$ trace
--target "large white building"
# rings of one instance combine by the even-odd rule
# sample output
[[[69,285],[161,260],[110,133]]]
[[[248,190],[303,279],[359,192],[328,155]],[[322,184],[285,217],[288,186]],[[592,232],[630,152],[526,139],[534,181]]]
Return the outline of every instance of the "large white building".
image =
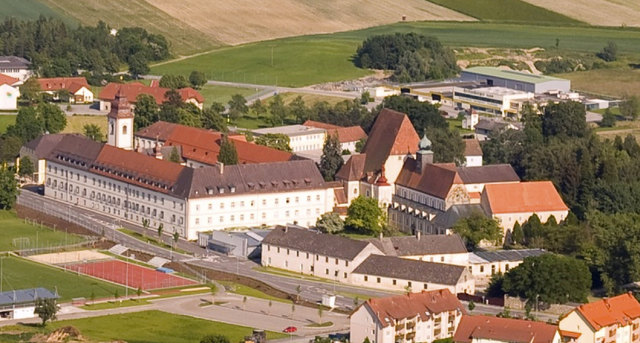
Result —
[[[122,97],[118,97],[112,105],[108,118],[110,128],[107,146],[78,135],[62,135],[50,140],[40,139],[40,143],[52,142],[53,147],[38,149],[41,144],[36,143],[24,145],[23,154],[38,160],[38,178],[43,180],[45,195],[66,203],[104,213],[117,219],[139,224],[145,219],[149,219],[151,228],[156,228],[162,224],[167,235],[178,232],[181,237],[192,240],[196,239],[199,231],[218,230],[231,227],[248,227],[283,224],[313,225],[319,215],[332,211],[334,204],[334,189],[325,183],[314,162],[309,160],[233,165],[226,166],[221,164],[194,169],[129,150],[133,145],[133,116],[126,111],[130,108]]]
[[[34,318],[38,315],[35,314],[35,304],[37,299],[59,299],[58,295],[53,293],[47,289],[43,288],[35,288],[31,289],[13,290],[0,293],[0,321],[5,320]]]
[[[15,56],[0,56],[0,74],[4,74],[17,79],[24,81],[30,77],[33,73],[30,68],[31,62],[30,62],[24,58]]]
[[[288,126],[282,126],[270,128],[257,129],[252,131],[255,136],[261,136],[269,134],[282,134],[288,136],[290,140],[289,144],[291,151],[295,153],[307,151],[322,150],[326,138],[327,130],[322,128],[300,125],[290,125]]]
[[[463,306],[454,294],[445,289],[433,291],[425,291],[383,298],[374,298],[370,299],[357,308],[350,316],[350,341],[355,342],[364,342],[366,338],[372,343],[393,343],[432,342],[437,339],[453,337],[457,327],[465,311]]]

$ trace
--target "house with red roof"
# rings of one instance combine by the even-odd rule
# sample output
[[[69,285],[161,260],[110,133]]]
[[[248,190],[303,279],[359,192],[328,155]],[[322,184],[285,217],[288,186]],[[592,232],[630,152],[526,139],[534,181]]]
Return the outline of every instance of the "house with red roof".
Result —
[[[466,312],[463,306],[456,296],[446,289],[425,291],[381,298],[371,298],[358,307],[350,316],[350,341],[355,342],[363,342],[367,337],[370,342],[385,343],[432,342],[437,339],[449,338],[453,336],[463,316]]]
[[[341,145],[341,149],[350,151],[352,153],[356,153],[356,145],[359,141],[368,138],[362,127],[358,126],[343,127],[310,120],[306,120],[302,125],[307,127],[323,129],[326,130],[326,135],[336,135]]]
[[[483,343],[487,342],[496,343],[558,343],[562,342],[560,334],[557,326],[541,322],[509,318],[504,318],[482,315],[464,315],[462,318],[453,337],[453,341],[457,343]]]
[[[640,342],[640,304],[631,293],[626,293],[611,298],[607,298],[599,301],[581,305],[561,317],[559,323],[559,328],[566,342],[589,343],[625,343]]]
[[[18,86],[23,83],[18,79],[4,74],[0,74],[0,110],[17,110],[17,100],[20,95]]]
[[[54,100],[59,100],[61,91],[68,91],[71,96],[69,98],[69,102],[78,104],[83,103],[93,103],[94,95],[85,77],[59,77],[55,78],[43,78],[37,79],[42,92],[52,95]]]
[[[166,99],[166,94],[170,89],[168,88],[147,86],[138,82],[133,82],[125,84],[117,83],[109,83],[104,87],[98,96],[100,104],[100,110],[105,111],[109,111],[111,102],[115,99],[117,93],[119,92],[126,97],[134,107],[138,95],[145,94],[152,96],[158,105],[162,104]],[[193,104],[200,109],[203,109],[204,97],[198,92],[190,87],[186,87],[177,90],[184,102]]]

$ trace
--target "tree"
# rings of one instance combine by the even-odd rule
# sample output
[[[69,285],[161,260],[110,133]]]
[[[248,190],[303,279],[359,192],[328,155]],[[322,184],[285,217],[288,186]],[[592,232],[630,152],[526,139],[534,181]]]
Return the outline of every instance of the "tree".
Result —
[[[569,102],[549,103],[545,106],[542,118],[542,130],[544,137],[560,136],[560,138],[579,137],[583,137],[587,134],[588,130],[586,122],[586,113],[584,105],[580,102],[568,101]]]
[[[222,112],[225,110],[224,105],[216,102],[213,102],[210,108],[204,110],[201,115],[201,119],[202,127],[208,129],[216,130],[222,132],[227,132],[228,130],[227,125],[224,118],[223,119]]]
[[[95,124],[85,124],[83,127],[83,134],[87,137],[97,142],[103,142],[104,140],[104,136],[99,126]]]
[[[31,177],[35,171],[34,169],[34,165],[30,158],[26,156],[20,158],[19,173],[20,177]]]
[[[364,105],[368,104],[371,98],[370,94],[368,91],[364,91],[361,95],[360,99],[360,103],[363,105]]]
[[[285,105],[283,100],[279,93],[273,97],[269,103],[269,111],[272,117],[270,119],[272,126],[281,125],[283,124],[287,114]]]
[[[247,113],[248,113],[249,108],[246,104],[246,99],[240,94],[234,94],[231,98],[228,103],[229,107],[228,113],[230,117],[234,120],[236,120]]]
[[[234,165],[238,164],[238,154],[234,144],[227,136],[223,136],[221,140],[220,149],[219,153],[217,158],[219,162],[223,163],[226,165]]]
[[[302,290],[300,285],[297,285],[296,288],[296,300],[298,301],[300,300],[300,296],[301,290]]]
[[[256,144],[266,146],[283,151],[290,152],[292,151],[289,144],[290,143],[290,139],[287,135],[283,134],[263,134],[265,135],[258,136],[255,141]]]
[[[292,318],[295,311],[296,308],[295,303],[292,302],[291,311],[291,316]]]
[[[128,70],[131,75],[134,79],[138,79],[140,75],[148,74],[150,70],[148,64],[147,59],[144,53],[139,52],[133,55],[129,58],[127,63],[128,65]]]
[[[512,235],[512,239],[515,244],[519,245],[523,245],[524,243],[524,234],[521,225],[516,221],[513,228]]]
[[[206,77],[204,73],[199,71],[192,71],[189,76],[189,81],[194,89],[199,89],[207,83],[207,81]]]
[[[21,138],[13,136],[6,134],[8,135],[0,136],[0,162],[7,162],[14,161],[19,154],[19,152],[23,144]]]
[[[609,41],[605,47],[598,53],[596,55],[603,60],[607,62],[612,62],[617,60],[617,58],[618,48],[616,43],[612,41]]]
[[[338,138],[337,134],[328,134],[325,140],[323,148],[323,153],[320,160],[319,168],[326,182],[327,181],[334,181],[335,175],[344,163],[344,161],[341,155],[341,147]]]
[[[39,102],[42,98],[41,88],[37,78],[31,77],[24,82],[19,88],[20,92],[20,99],[24,100],[31,104]]]
[[[356,152],[360,153],[364,147],[366,143],[367,139],[366,137],[364,138],[362,138],[356,142],[355,149]]]
[[[501,243],[503,236],[502,230],[498,224],[494,219],[486,217],[482,212],[474,212],[468,217],[458,220],[452,229],[456,233],[462,237],[470,251],[474,250],[481,241],[488,241],[495,245],[499,245]]]
[[[146,237],[146,234],[148,229],[150,225],[150,220],[146,218],[142,218],[143,234],[144,237]]]
[[[21,140],[20,145],[36,138],[44,133],[44,123],[42,118],[39,114],[36,107],[24,107],[19,110],[14,124],[8,126],[6,135],[9,136],[17,137]]]
[[[622,115],[628,118],[636,119],[640,113],[640,98],[637,96],[631,96],[625,95],[622,102],[619,107]]]
[[[604,113],[601,121],[600,124],[601,127],[611,127],[615,126],[616,121],[616,117],[609,108],[607,108]]]
[[[468,304],[468,308],[470,312],[474,310],[476,306],[473,300],[470,300]]]
[[[382,231],[383,225],[382,220],[383,214],[376,200],[372,198],[360,196],[353,200],[347,211],[347,217],[345,223],[345,227],[350,230],[357,232],[376,235]]]
[[[51,133],[56,133],[60,132],[65,128],[67,123],[66,116],[59,106],[54,104],[44,103],[40,103],[37,107],[37,111],[39,115],[42,119],[44,124],[44,131]]]
[[[56,314],[59,309],[55,299],[50,299],[52,298],[47,299],[37,298],[36,301],[34,312],[36,314],[41,318],[43,327],[45,326],[47,321],[51,321],[56,319]]]
[[[344,227],[344,222],[337,213],[333,212],[328,212],[323,214],[317,219],[316,224],[316,228],[325,233],[337,233],[343,231]]]
[[[200,343],[230,343],[229,339],[225,336],[216,334],[214,335],[208,335],[203,337],[200,341]]]
[[[136,98],[136,105],[134,109],[134,124],[135,130],[141,129],[151,125],[159,120],[159,107],[155,99],[152,95],[146,94],[139,94]]]
[[[120,298],[119,291],[116,289],[114,293],[114,299],[116,300]]]
[[[322,323],[323,309],[323,305],[319,304],[321,305],[318,305],[318,311],[319,323]]]
[[[5,168],[0,167],[0,209],[5,210],[12,209],[16,201],[16,198],[19,193],[17,181],[12,170]]]
[[[181,162],[181,158],[177,148],[178,147],[174,146],[171,151],[169,156],[169,160],[170,162],[179,163]]]
[[[182,75],[173,75],[169,74],[167,75],[163,75],[160,80],[159,82],[159,86],[164,88],[179,89],[184,88],[189,86],[189,83],[186,78]]]
[[[521,264],[507,272],[504,276],[502,287],[505,292],[513,296],[518,296],[526,298],[530,301],[535,301],[539,300],[550,304],[573,302],[586,302],[591,289],[591,273],[585,263],[572,257],[550,254],[525,258]]]
[[[138,298],[141,297],[142,293],[142,288],[139,286],[136,291],[136,294]]]
[[[297,123],[302,123],[306,119],[308,119],[309,113],[302,96],[298,95],[288,106],[288,112],[292,114],[296,119]]]
[[[163,225],[161,222],[158,226],[157,231],[157,232],[159,239],[162,235],[163,229]]]
[[[174,246],[177,242],[178,242],[180,237],[178,232],[176,230],[173,235]]]

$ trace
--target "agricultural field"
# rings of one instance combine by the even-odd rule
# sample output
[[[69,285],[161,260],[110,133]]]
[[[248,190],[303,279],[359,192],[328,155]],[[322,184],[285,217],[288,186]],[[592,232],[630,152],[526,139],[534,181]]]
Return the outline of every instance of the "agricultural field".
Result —
[[[61,231],[56,231],[49,228],[30,224],[19,218],[13,212],[7,211],[0,211],[0,251],[11,251],[23,248],[28,248],[45,247],[63,245],[66,243],[71,244],[84,241],[84,237],[74,234],[67,234]]]
[[[119,286],[85,276],[41,264],[35,262],[12,256],[12,257],[2,257],[3,273],[3,278],[2,282],[3,290],[20,289],[39,287],[43,287],[53,291],[57,290],[62,302],[69,301],[73,298],[82,297],[90,299],[92,292],[96,299],[113,297],[116,291],[122,296],[126,293],[124,287]]]
[[[633,95],[640,96],[640,69],[635,69],[628,67],[622,67],[614,69],[598,69],[553,75],[555,76],[568,79],[572,81],[572,88],[578,91],[586,92],[614,97],[621,97],[625,95]]]
[[[282,0],[259,1],[253,0],[219,1],[199,0],[145,0],[150,4],[201,32],[207,37],[232,45],[284,37],[352,30],[398,22],[405,16],[408,21],[440,20],[455,21],[474,20],[465,15],[424,0],[406,0],[402,1],[386,0],[346,0],[336,1]]]
[[[356,78],[371,74],[369,70],[358,69],[350,60],[363,39],[371,35],[395,32],[414,32],[436,36],[445,44],[454,47],[482,47],[524,49],[537,47],[554,49],[557,38],[563,50],[596,53],[609,41],[615,41],[621,53],[640,53],[640,30],[633,29],[605,28],[578,26],[542,26],[490,23],[418,22],[420,23],[404,23],[333,34],[288,38],[249,44],[221,49],[194,57],[152,67],[151,73],[158,75],[167,74],[180,74],[188,76],[191,71],[198,70],[205,72],[207,78],[226,81],[297,87],[313,84]]]
[[[19,1],[13,0],[0,0],[0,7],[2,10],[0,13],[0,21],[7,17],[13,17],[20,20],[33,20],[37,19],[42,15],[49,17],[53,17],[61,19],[68,24],[77,25],[77,21],[71,18],[67,17],[45,5],[41,1],[35,0],[23,0]]]
[[[98,342],[121,340],[128,342],[145,343],[190,343],[197,342],[207,334],[223,334],[232,342],[238,342],[243,341],[244,337],[252,333],[252,328],[205,320],[187,316],[171,314],[159,311],[143,311],[141,312],[104,316],[73,320],[56,321],[50,324],[52,329],[58,328],[70,325],[78,329],[85,338]],[[281,333],[267,332],[268,340],[282,338],[288,336]]]
[[[431,2],[453,10],[484,21],[517,22],[539,24],[578,24],[580,22],[567,16],[551,11],[545,8],[536,6],[521,0],[476,0],[472,1],[466,0],[428,0]]]
[[[240,94],[246,98],[247,97],[258,92],[259,90],[248,88],[235,87],[223,86],[211,85],[207,84],[197,91],[205,98],[205,107],[209,107],[213,102],[218,102],[224,104],[228,103],[232,96],[236,94]]]
[[[181,21],[162,11],[143,0],[111,0],[107,1],[85,0],[39,0],[53,10],[66,16],[74,18],[84,25],[95,25],[100,19],[115,28],[138,26],[144,28],[150,32],[164,35],[171,43],[172,53],[186,55],[215,48],[223,45],[213,37],[193,28],[187,23]]]
[[[581,0],[523,0],[531,4],[545,8],[593,25],[612,26],[631,26],[640,27],[640,3],[636,0],[591,0],[587,1]]]

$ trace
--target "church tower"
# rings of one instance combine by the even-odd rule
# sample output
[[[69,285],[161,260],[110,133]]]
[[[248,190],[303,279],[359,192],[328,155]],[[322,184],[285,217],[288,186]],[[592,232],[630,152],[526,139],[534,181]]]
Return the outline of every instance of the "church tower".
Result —
[[[108,135],[107,144],[127,150],[133,150],[134,123],[133,120],[134,116],[130,104],[127,100],[126,96],[119,90],[111,104],[111,109],[107,117],[108,119]]]
[[[433,152],[431,149],[432,143],[427,137],[425,133],[419,143],[419,149],[416,155],[416,170],[420,175],[427,164],[433,164]]]

